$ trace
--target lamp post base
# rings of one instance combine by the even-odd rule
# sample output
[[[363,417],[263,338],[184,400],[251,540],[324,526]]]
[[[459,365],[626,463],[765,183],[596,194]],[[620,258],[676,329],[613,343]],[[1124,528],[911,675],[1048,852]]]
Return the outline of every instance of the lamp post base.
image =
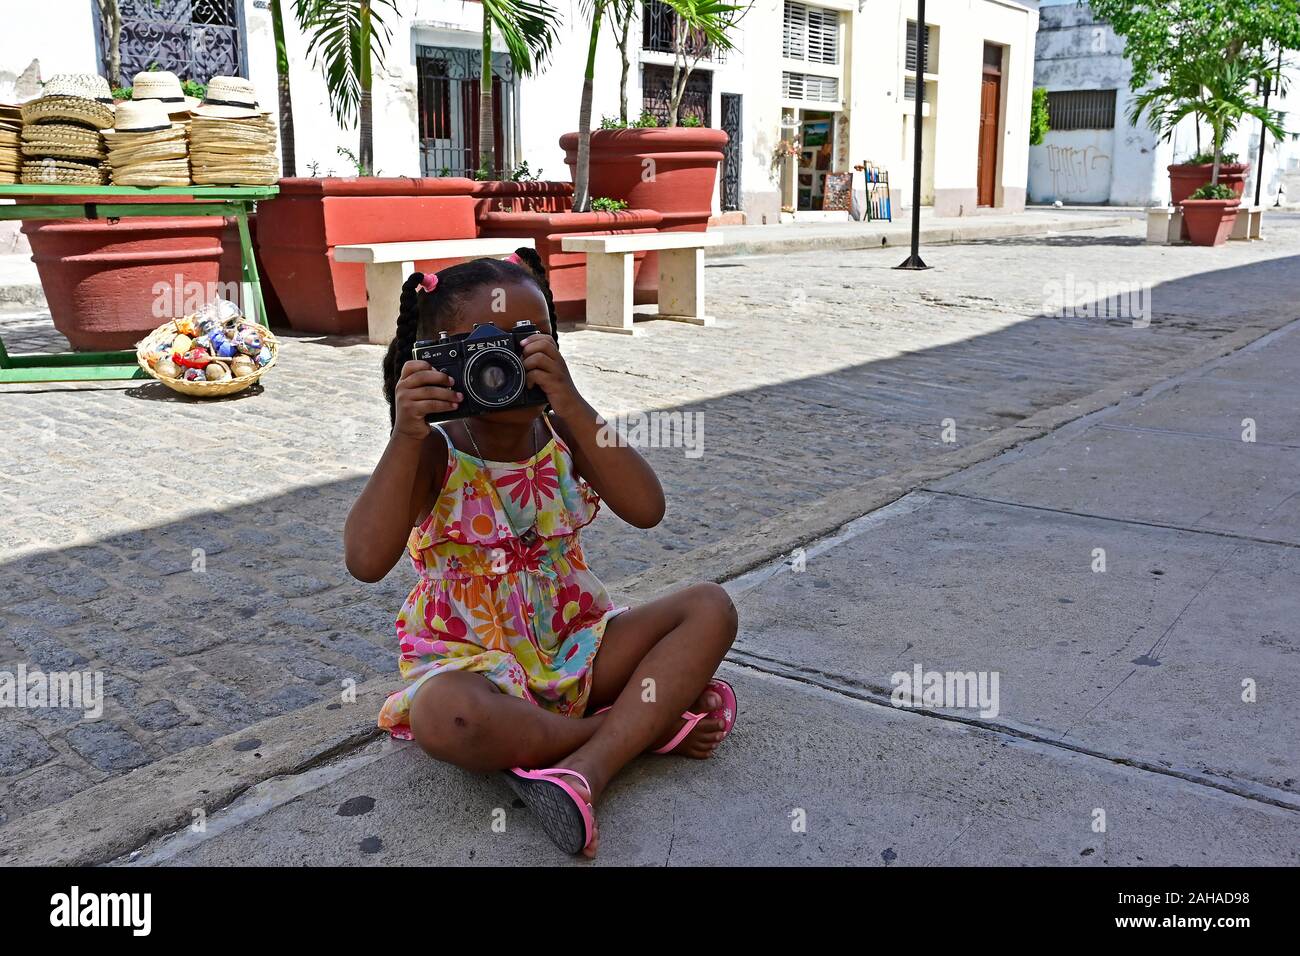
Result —
[[[894,268],[905,270],[925,270],[931,268],[920,258],[919,254],[915,255],[911,255],[904,261]]]

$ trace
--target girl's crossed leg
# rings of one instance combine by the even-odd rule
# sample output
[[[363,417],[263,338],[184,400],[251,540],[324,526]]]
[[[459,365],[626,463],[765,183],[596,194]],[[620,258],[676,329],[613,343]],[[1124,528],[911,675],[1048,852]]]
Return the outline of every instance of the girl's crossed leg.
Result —
[[[575,776],[564,780],[594,803],[614,775],[636,755],[667,742],[679,727],[684,709],[713,710],[722,703],[711,693],[701,693],[734,640],[737,627],[736,610],[725,590],[713,583],[690,587],[619,615],[609,622],[594,664],[588,712],[612,704],[608,712],[581,720],[565,717],[497,691],[483,676],[467,672],[452,672],[429,679],[416,694],[411,706],[410,724],[414,738],[429,755],[472,771],[559,766],[581,772],[592,786],[590,794]],[[721,737],[722,721],[706,717],[675,752],[698,757],[707,756]],[[583,852],[594,856],[596,840]]]

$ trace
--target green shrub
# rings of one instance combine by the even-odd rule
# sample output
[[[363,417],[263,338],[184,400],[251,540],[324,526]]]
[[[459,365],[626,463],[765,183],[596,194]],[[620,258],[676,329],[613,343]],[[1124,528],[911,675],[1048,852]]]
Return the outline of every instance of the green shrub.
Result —
[[[599,126],[601,130],[619,129],[623,129],[627,128],[627,124],[618,117],[602,116]]]
[[[1195,200],[1207,199],[1212,200],[1224,200],[1237,198],[1237,193],[1232,188],[1222,184],[1206,184],[1194,191],[1189,198]]]
[[[1183,161],[1185,164],[1196,165],[1212,165],[1214,162],[1214,154],[1212,150],[1203,150]],[[1221,155],[1220,160],[1221,164],[1234,164],[1238,162],[1238,154],[1224,151]]]
[[[1048,91],[1044,88],[1034,88],[1032,98],[1029,141],[1030,145],[1042,145],[1046,134],[1050,131],[1050,114],[1048,104]]]
[[[628,208],[628,204],[625,200],[613,199],[605,197],[599,197],[592,200],[591,207],[593,211],[618,212]]]
[[[649,110],[643,110],[642,114],[636,121],[629,124],[630,128],[656,128],[660,125],[657,119]]]
[[[702,119],[697,115],[692,114],[687,116],[682,120],[681,125],[688,128],[698,128],[703,126]]]

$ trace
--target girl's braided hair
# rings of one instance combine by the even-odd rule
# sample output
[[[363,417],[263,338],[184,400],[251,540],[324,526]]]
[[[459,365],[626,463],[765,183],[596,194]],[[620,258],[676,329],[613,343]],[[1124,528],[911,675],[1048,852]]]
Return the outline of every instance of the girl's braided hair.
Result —
[[[512,280],[529,279],[541,290],[547,304],[551,333],[558,343],[558,324],[553,297],[542,258],[533,248],[519,248],[509,260],[481,258],[451,266],[436,273],[438,283],[432,292],[423,291],[424,273],[414,272],[403,283],[395,336],[383,358],[384,394],[390,408],[390,423],[395,422],[395,388],[405,363],[410,360],[414,343],[422,338],[433,338],[438,329],[452,324],[469,292],[479,286]]]

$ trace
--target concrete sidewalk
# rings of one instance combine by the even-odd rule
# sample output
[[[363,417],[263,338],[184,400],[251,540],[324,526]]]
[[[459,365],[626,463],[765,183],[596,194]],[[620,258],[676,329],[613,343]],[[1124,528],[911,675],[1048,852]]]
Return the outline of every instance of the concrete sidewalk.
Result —
[[[776,562],[729,582],[741,615],[741,637],[724,671],[741,699],[737,731],[714,761],[641,758],[620,777],[600,806],[603,864],[1098,864],[1249,865],[1300,863],[1300,719],[1292,706],[1300,681],[1300,644],[1294,634],[1300,579],[1300,430],[1293,411],[1300,396],[1300,323],[1294,323],[1244,349],[909,495],[804,548],[801,562]],[[374,740],[304,772],[266,780],[192,830],[156,841],[129,858],[146,864],[566,864],[500,780],[470,775],[429,761],[411,746]],[[916,669],[998,674],[997,711],[940,706],[915,711],[891,706],[892,674]],[[1254,441],[1242,441],[1243,419],[1254,422]],[[504,833],[492,829],[504,810]]]

